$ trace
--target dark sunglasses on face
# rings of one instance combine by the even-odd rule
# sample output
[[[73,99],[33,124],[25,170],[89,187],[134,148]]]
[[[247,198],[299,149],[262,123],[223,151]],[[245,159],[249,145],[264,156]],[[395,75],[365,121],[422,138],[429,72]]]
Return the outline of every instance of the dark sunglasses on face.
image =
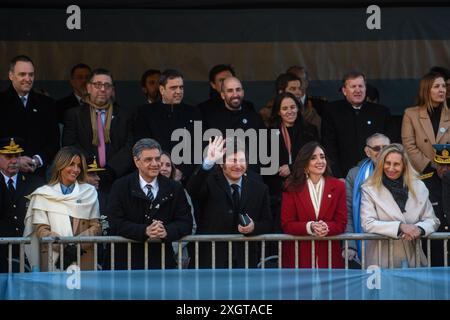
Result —
[[[372,150],[376,152],[378,152],[382,150],[385,146],[384,145],[382,146],[374,146],[374,147],[367,145],[367,147],[368,147]]]

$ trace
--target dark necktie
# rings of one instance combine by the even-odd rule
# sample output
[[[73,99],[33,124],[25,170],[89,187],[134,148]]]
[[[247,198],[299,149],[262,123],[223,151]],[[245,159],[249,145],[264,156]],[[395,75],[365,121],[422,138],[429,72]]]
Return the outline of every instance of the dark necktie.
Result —
[[[234,214],[239,214],[240,204],[240,200],[239,185],[235,184],[231,184],[232,191],[233,189],[232,196],[233,204]]]
[[[16,197],[15,196],[15,192],[16,190],[14,186],[14,182],[12,178],[9,178],[8,182],[7,185],[8,183],[8,188],[12,198]]]
[[[152,190],[152,185],[148,184],[146,186],[147,190],[147,194],[146,194],[148,198],[151,201],[149,202],[153,202],[154,198],[154,196]]]

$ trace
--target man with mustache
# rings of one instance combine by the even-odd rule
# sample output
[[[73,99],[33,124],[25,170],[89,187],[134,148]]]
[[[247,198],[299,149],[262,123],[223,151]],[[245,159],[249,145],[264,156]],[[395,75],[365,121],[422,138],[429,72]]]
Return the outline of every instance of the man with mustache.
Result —
[[[33,61],[28,57],[24,55],[20,55],[13,58],[10,63],[9,72],[10,87],[4,92],[0,94],[0,107],[2,111],[2,124],[0,127],[0,137],[6,137],[11,136],[23,138],[23,147],[26,151],[20,158],[20,171],[27,173],[34,173],[35,171],[39,174],[44,175],[46,166],[50,164],[59,147],[59,130],[57,125],[56,116],[53,99],[37,93],[32,90],[35,77],[35,70]]]
[[[371,103],[366,101],[366,80],[364,74],[353,70],[344,76],[341,89],[345,99],[333,102],[326,105],[323,115],[321,128],[323,144],[333,162],[332,167],[334,177],[344,178],[347,174],[349,170],[365,157],[364,150],[367,138],[373,134],[377,133],[383,133],[395,142],[392,124],[391,116],[388,108],[378,104]]]
[[[12,137],[0,139],[0,233],[0,237],[21,237],[24,230],[24,220],[26,212],[26,204],[28,200],[24,197],[31,193],[38,187],[44,184],[44,180],[37,176],[22,173],[19,171],[21,154],[25,151],[18,142],[22,143],[22,141]],[[8,248],[6,244],[0,247],[0,272],[8,272]],[[19,247],[14,244],[12,259],[12,271],[19,272]]]

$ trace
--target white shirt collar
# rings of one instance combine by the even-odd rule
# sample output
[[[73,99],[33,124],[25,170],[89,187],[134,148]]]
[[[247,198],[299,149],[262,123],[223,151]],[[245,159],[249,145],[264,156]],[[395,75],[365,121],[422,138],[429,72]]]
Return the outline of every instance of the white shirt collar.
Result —
[[[147,184],[150,184],[152,187],[152,191],[154,195],[156,195],[159,189],[158,179],[157,177],[150,183],[146,182],[142,177],[143,176],[139,175],[139,181],[141,189],[143,190],[144,194],[147,194]]]
[[[78,102],[80,105],[83,101],[81,96],[78,96],[75,92],[74,95],[78,101]]]
[[[242,176],[237,183],[230,181],[226,176],[225,179],[226,177],[228,184],[229,182],[230,187],[230,189],[232,184],[236,184],[238,185],[240,190],[242,189]]]
[[[302,104],[304,105],[306,100],[306,94],[304,94],[300,99]]]

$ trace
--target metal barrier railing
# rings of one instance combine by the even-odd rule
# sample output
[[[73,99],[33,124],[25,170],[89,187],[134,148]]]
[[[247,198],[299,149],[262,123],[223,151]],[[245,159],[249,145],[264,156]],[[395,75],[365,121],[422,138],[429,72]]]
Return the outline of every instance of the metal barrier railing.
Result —
[[[30,244],[30,238],[26,237],[15,237],[13,238],[0,238],[0,245],[8,245],[8,254],[7,258],[8,264],[8,273],[12,273],[13,252],[13,245],[19,245],[19,272],[21,273],[25,272],[25,254],[24,247],[26,244]]]
[[[289,241],[294,241],[295,255],[295,268],[299,268],[299,241],[311,241],[311,268],[315,268],[315,241],[328,241],[328,268],[332,269],[332,241],[343,241],[345,270],[349,268],[349,249],[348,242],[354,240],[370,240],[379,242],[378,261],[381,261],[381,241],[388,241],[388,253],[389,269],[394,267],[393,247],[395,239],[375,234],[347,233],[323,238],[311,236],[295,236],[283,234],[267,234],[249,237],[241,235],[190,235],[178,240],[178,253],[176,258],[179,269],[182,269],[182,242],[194,242],[194,268],[199,269],[199,242],[211,242],[211,261],[212,269],[216,269],[216,242],[228,242],[228,268],[232,269],[232,256],[233,242],[244,242],[244,249],[245,269],[249,268],[249,242],[261,242],[261,268],[265,268],[266,248],[266,241],[277,242],[278,262],[277,268],[282,268],[282,242]],[[131,253],[132,245],[140,242],[116,236],[75,237],[45,237],[40,240],[41,245],[48,245],[48,252],[52,252],[54,245],[59,245],[60,263],[59,268],[63,270],[64,256],[64,244],[75,243],[77,248],[77,264],[80,265],[81,257],[81,244],[93,243],[94,260],[93,265],[93,270],[98,270],[98,244],[104,243],[109,244],[111,271],[115,266],[115,244],[127,244],[127,269],[130,270],[132,258]],[[31,243],[29,238],[0,238],[0,245],[8,244],[8,272],[12,272],[11,262],[12,258],[12,245],[17,243],[20,247],[20,272],[24,272],[24,245]],[[448,239],[450,239],[450,233],[434,233],[425,238],[427,243],[427,266],[431,267],[431,240],[443,240],[444,267],[448,267]],[[361,268],[366,269],[366,248],[365,241],[361,241]],[[148,270],[149,242],[144,242],[144,269]],[[152,242],[161,243],[161,268],[165,270],[165,243],[157,240]],[[416,241],[415,255],[416,267],[420,267],[420,242]],[[48,254],[48,271],[55,270],[52,254]]]

